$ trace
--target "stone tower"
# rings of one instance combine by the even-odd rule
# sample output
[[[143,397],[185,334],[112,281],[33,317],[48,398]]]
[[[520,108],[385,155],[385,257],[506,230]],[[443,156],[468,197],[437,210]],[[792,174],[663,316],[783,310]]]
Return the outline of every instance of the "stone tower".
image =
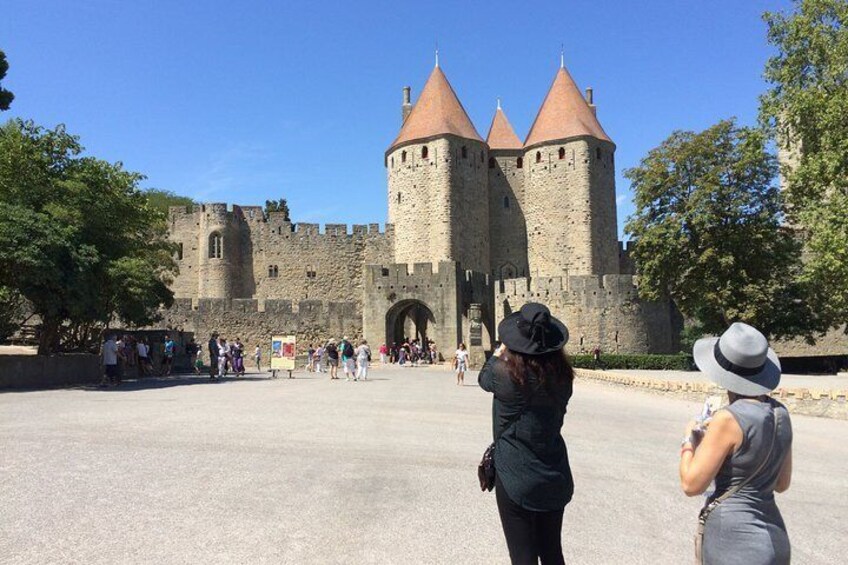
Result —
[[[489,151],[488,168],[490,237],[490,258],[492,273],[496,279],[509,279],[528,275],[527,240],[526,224],[524,216],[525,198],[525,185],[523,144],[514,131],[499,102],[487,136]]]
[[[240,292],[237,273],[240,262],[240,245],[241,235],[238,223],[232,214],[228,213],[226,204],[221,203],[203,204],[198,219],[199,224],[197,249],[198,281],[198,296],[206,298],[229,298],[238,297]]]
[[[476,130],[440,67],[436,65],[425,85],[418,100],[404,121],[400,132],[384,155],[388,174],[388,221],[395,226],[395,262],[406,263],[457,261],[466,269],[489,272],[489,227],[487,147]]]
[[[529,274],[535,277],[547,277],[619,273],[616,216],[614,157],[615,146],[596,118],[594,108],[584,98],[567,70],[561,65],[524,143],[525,197],[524,214],[527,226]]]

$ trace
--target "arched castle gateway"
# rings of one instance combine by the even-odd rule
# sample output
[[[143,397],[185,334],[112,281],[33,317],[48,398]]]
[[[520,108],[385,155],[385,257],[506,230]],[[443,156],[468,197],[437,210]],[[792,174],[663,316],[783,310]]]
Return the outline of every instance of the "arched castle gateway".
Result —
[[[560,67],[524,142],[517,137],[499,103],[485,141],[478,133],[440,67],[436,65],[415,105],[410,104],[410,89],[405,87],[401,130],[384,154],[388,180],[388,222],[383,232],[377,224],[363,226],[292,224],[280,214],[265,214],[261,208],[211,204],[170,210],[170,235],[179,245],[180,273],[173,285],[177,301],[164,315],[163,326],[194,332],[204,338],[213,330],[249,343],[265,343],[271,334],[297,333],[301,342],[348,335],[367,338],[371,344],[396,341],[402,336],[433,338],[441,351],[452,351],[460,340],[467,342],[478,361],[491,347],[497,320],[533,299],[545,303],[570,326],[572,353],[597,347],[610,352],[674,352],[681,321],[670,304],[640,301],[626,250],[617,240],[614,144],[597,120],[591,89],[583,96],[565,67]]]

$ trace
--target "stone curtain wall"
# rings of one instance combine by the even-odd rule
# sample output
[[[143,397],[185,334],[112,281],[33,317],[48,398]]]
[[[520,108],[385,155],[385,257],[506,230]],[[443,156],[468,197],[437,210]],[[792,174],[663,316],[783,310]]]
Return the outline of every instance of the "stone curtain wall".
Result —
[[[498,279],[508,279],[528,275],[527,242],[527,228],[524,215],[525,198],[524,183],[524,168],[517,168],[517,158],[524,158],[522,150],[490,152],[490,160],[494,166],[488,169],[489,199],[490,241],[491,273]]]
[[[252,358],[254,347],[258,344],[262,347],[264,362],[268,363],[271,336],[295,334],[298,340],[298,351],[303,352],[309,343],[323,342],[332,337],[338,339],[346,335],[355,340],[362,338],[362,317],[357,305],[352,302],[334,302],[311,300],[295,303],[289,300],[219,299],[177,299],[172,308],[162,311],[163,318],[157,326],[162,329],[178,331],[193,332],[196,340],[204,349],[203,360],[208,363],[207,343],[212,332],[216,331],[231,342],[237,337],[245,344],[247,357]]]
[[[526,149],[524,157],[525,177],[525,216],[528,234],[528,254],[530,275],[546,277],[614,273],[618,273],[618,254],[616,231],[614,180],[611,145],[588,137],[583,137],[555,143],[548,143]],[[601,159],[595,164],[597,147],[602,149]],[[604,153],[609,161],[604,169]],[[540,153],[540,162],[536,162],[536,154]],[[563,149],[563,159],[558,156]]]
[[[426,262],[437,264],[442,261],[458,261],[468,268],[485,272],[489,271],[487,156],[485,144],[452,136],[441,136],[417,143],[400,146],[387,155],[389,220],[395,227],[394,262],[411,264]],[[427,157],[423,157],[425,146]]]
[[[390,225],[381,233],[378,224],[347,226],[343,224],[328,224],[322,234],[318,224],[291,224],[279,213],[272,213],[266,217],[261,207],[235,207],[228,213],[224,204],[208,204],[191,208],[177,207],[170,209],[171,239],[183,246],[183,256],[179,262],[180,272],[172,287],[177,298],[241,298],[302,300],[351,301],[361,306],[363,266],[368,263],[390,262],[393,255],[393,229]],[[209,240],[212,233],[222,233],[224,249],[222,258],[209,258]]]
[[[602,277],[595,276],[555,277],[502,281],[497,284],[495,299],[496,322],[528,302],[533,301],[544,303],[568,326],[570,334],[568,349],[571,353],[590,352],[598,345],[604,353],[677,353],[682,320],[669,303],[647,302],[639,299],[634,277],[627,275],[606,275]]]

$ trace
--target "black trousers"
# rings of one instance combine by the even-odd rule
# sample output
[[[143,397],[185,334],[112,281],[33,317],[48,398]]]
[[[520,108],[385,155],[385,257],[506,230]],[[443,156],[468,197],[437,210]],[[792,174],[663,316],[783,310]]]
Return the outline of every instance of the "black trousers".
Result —
[[[538,512],[527,510],[516,504],[510,499],[500,482],[496,477],[496,498],[500,517],[511,559],[512,565],[536,565],[540,558],[542,565],[564,565],[561,543],[561,535],[564,510],[545,512]]]

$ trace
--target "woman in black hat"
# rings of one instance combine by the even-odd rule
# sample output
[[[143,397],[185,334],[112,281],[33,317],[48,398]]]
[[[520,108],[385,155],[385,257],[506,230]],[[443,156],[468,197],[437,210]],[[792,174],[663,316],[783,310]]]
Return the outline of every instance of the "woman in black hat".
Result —
[[[479,374],[479,384],[485,391],[493,393],[493,421],[496,498],[512,564],[535,564],[540,557],[543,564],[564,563],[561,544],[561,532],[564,508],[573,495],[573,483],[566,447],[561,431],[567,404],[572,394],[574,372],[566,357],[563,348],[568,338],[568,331],[564,324],[550,315],[548,308],[539,303],[528,303],[517,312],[507,317],[499,324],[498,333],[503,344],[486,363]]]

